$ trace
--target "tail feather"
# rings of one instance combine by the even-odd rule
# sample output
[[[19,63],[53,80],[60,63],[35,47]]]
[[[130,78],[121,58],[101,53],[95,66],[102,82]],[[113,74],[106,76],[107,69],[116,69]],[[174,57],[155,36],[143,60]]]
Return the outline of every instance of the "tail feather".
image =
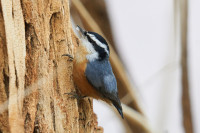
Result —
[[[124,119],[123,112],[122,108],[121,103],[119,100],[115,101],[116,100],[112,100],[112,102],[115,107],[118,111],[122,118]]]

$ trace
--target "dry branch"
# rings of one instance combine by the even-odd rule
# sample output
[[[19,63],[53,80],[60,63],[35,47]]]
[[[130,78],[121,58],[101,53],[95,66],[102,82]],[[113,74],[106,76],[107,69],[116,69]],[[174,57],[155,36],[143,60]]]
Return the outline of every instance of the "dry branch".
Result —
[[[193,133],[192,116],[191,110],[190,97],[190,91],[188,77],[188,71],[187,62],[188,64],[187,58],[188,58],[187,54],[188,40],[187,42],[188,34],[188,0],[179,0],[180,8],[181,28],[180,32],[181,38],[181,64],[182,70],[181,68],[182,74],[182,102],[183,118],[183,122],[184,128],[186,133]]]

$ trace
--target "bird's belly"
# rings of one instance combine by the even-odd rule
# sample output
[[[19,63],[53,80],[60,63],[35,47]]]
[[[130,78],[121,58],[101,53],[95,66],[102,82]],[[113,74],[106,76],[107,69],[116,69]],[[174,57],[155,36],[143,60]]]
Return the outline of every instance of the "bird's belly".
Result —
[[[88,81],[85,75],[85,72],[87,65],[86,66],[87,62],[85,61],[81,63],[74,62],[76,63],[74,63],[73,74],[73,78],[74,82],[77,86],[83,96],[88,96],[92,97],[96,99],[101,99],[103,100],[102,96],[100,94]]]

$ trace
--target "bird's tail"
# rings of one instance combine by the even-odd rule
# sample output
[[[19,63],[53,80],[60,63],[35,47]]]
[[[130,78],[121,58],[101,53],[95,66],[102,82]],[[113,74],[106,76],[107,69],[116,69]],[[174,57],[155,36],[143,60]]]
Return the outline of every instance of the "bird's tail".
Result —
[[[123,112],[120,100],[119,99],[118,97],[116,100],[112,100],[111,99],[112,103],[118,111],[122,118],[124,119]]]

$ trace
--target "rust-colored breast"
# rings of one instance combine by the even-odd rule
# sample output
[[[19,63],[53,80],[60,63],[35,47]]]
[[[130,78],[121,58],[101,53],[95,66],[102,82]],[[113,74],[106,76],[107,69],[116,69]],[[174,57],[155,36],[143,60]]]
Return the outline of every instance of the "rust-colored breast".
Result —
[[[85,46],[79,45],[81,46],[77,47],[75,55],[74,63],[73,74],[73,78],[75,83],[83,96],[88,96],[92,97],[96,99],[102,99],[100,94],[96,90],[88,81],[85,75],[85,71],[87,66],[88,59],[87,61],[86,56],[88,53],[84,47]]]

